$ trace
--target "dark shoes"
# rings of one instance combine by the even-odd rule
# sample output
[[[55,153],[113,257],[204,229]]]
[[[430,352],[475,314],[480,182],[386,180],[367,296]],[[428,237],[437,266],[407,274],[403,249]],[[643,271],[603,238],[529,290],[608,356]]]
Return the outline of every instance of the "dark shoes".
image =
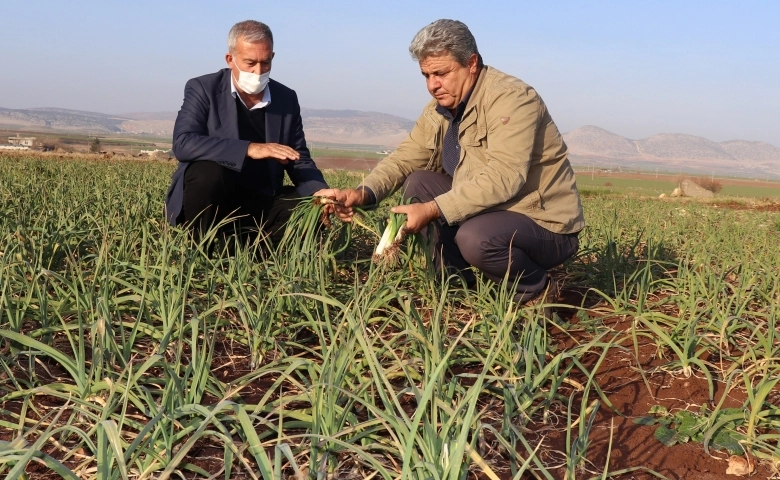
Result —
[[[516,294],[514,300],[519,303],[522,302],[524,309],[531,309],[533,313],[539,314],[548,320],[552,319],[553,310],[551,304],[559,302],[560,292],[560,284],[554,279],[549,276],[547,284],[542,292],[529,300],[524,301],[523,297],[526,296],[522,293]]]

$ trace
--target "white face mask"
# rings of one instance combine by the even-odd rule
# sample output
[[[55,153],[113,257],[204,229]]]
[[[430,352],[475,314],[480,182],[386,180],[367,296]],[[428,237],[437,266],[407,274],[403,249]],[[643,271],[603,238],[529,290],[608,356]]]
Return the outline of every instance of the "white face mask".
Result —
[[[239,69],[239,75],[238,79],[234,78],[238,86],[246,93],[251,95],[258,94],[264,90],[268,83],[270,78],[270,71],[260,75],[249,72],[242,71],[235,62],[235,60],[233,60],[234,65]]]

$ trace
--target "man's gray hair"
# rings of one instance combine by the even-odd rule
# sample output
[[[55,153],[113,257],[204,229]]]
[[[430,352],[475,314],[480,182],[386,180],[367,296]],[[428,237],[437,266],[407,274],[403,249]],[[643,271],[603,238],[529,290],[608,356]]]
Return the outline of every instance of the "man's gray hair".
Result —
[[[409,51],[413,59],[418,62],[432,56],[439,56],[450,53],[461,65],[466,66],[469,58],[474,54],[479,55],[475,38],[465,24],[457,20],[441,19],[433,22],[420,30],[413,39],[409,47]],[[481,67],[481,57],[479,63]]]
[[[234,25],[229,32],[228,37],[228,48],[230,53],[233,53],[239,38],[241,38],[250,43],[259,43],[267,39],[273,47],[273,36],[271,30],[266,24],[253,20],[245,20]]]

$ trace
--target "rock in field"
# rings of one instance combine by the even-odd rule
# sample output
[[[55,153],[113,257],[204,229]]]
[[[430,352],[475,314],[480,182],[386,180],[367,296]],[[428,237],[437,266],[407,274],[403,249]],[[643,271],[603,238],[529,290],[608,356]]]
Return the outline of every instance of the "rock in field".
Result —
[[[712,192],[701,187],[694,182],[688,179],[684,179],[680,184],[680,189],[683,196],[695,198],[711,198],[715,195]]]
[[[752,473],[755,469],[753,462],[749,459],[744,457],[738,456],[731,456],[728,461],[728,468],[726,472],[727,475],[746,476]]]

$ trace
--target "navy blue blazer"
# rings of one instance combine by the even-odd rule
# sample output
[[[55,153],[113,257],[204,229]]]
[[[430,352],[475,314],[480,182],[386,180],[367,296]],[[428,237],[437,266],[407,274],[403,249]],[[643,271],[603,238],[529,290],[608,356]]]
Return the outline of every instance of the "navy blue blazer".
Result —
[[[231,72],[226,68],[217,72],[188,80],[185,87],[183,104],[176,119],[173,135],[173,153],[179,162],[166,197],[166,216],[171,225],[176,225],[183,203],[184,172],[190,163],[196,161],[213,161],[238,172],[242,171],[245,161],[259,161],[246,158],[246,153],[250,142],[239,138],[238,117],[235,100],[231,92]],[[300,159],[283,166],[275,160],[258,160],[267,161],[274,191],[278,192],[282,188],[285,170],[301,196],[309,196],[320,189],[328,188],[322,174],[313,162],[305,140],[297,95],[293,90],[275,81],[270,79],[271,102],[266,109],[266,142],[287,145],[300,153]]]

